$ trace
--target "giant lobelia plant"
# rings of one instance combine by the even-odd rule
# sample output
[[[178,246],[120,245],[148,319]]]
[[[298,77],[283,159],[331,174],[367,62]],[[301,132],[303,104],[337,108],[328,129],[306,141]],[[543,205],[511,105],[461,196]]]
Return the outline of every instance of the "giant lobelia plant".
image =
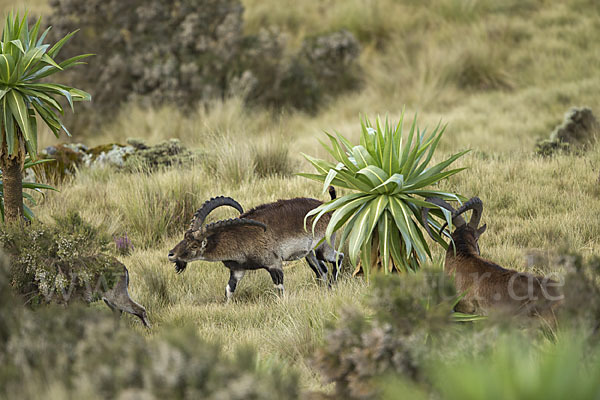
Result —
[[[38,193],[43,194],[42,190],[57,190],[53,187],[42,183],[22,181],[22,189],[29,189]],[[2,179],[2,172],[0,169],[0,218],[3,223],[5,218],[4,203],[4,185]],[[24,160],[23,170],[29,169],[37,165],[55,161],[54,159],[40,159],[33,162],[29,157]],[[34,212],[25,204],[23,204],[24,212],[24,217],[30,221],[34,219]],[[36,205],[36,200],[30,193],[23,191],[22,195],[24,200],[28,200],[31,205]]]
[[[7,16],[0,44],[0,121],[1,125],[0,168],[2,170],[3,204],[6,221],[17,221],[24,216],[22,174],[25,164],[26,154],[35,162],[37,154],[37,117],[58,137],[61,130],[70,135],[58,116],[64,114],[63,106],[56,99],[64,96],[72,110],[74,101],[90,100],[91,96],[84,91],[60,84],[48,83],[41,79],[76,65],[83,64],[82,60],[92,54],[77,55],[58,63],[55,60],[63,46],[77,31],[72,32],[61,39],[52,46],[43,43],[50,28],[40,34],[40,18],[30,30],[26,14],[22,19],[12,13]]]
[[[326,233],[326,240],[330,243],[333,234],[343,228],[339,243],[340,249],[347,240],[350,260],[357,268],[355,272],[363,271],[368,279],[371,270],[377,266],[381,267],[384,273],[418,270],[421,263],[431,257],[430,249],[421,229],[424,225],[420,216],[421,207],[428,207],[434,211],[427,221],[437,231],[441,228],[440,218],[451,226],[451,212],[423,200],[431,196],[460,202],[463,197],[457,194],[438,190],[433,185],[461,171],[466,168],[446,169],[469,150],[462,151],[433,166],[429,165],[445,130],[445,126],[438,125],[429,135],[426,129],[419,130],[415,117],[407,137],[402,134],[404,113],[400,119],[396,125],[390,123],[387,118],[383,124],[378,117],[375,126],[366,118],[360,121],[362,129],[359,145],[354,145],[341,135],[327,134],[331,145],[321,143],[338,163],[334,163],[304,155],[318,172],[314,174],[306,173],[299,175],[324,183],[324,189],[331,185],[348,189],[350,193],[321,205],[306,215],[305,223],[311,215],[313,228],[323,214],[333,212]],[[443,247],[448,248],[441,236],[434,233],[435,238]]]

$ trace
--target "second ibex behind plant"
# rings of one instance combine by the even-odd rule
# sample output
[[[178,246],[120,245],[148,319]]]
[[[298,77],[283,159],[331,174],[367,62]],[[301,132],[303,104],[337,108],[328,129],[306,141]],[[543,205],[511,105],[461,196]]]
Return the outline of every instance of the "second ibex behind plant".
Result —
[[[511,313],[548,315],[562,300],[562,296],[558,288],[558,283],[547,278],[506,269],[481,257],[478,243],[479,237],[486,231],[486,225],[479,227],[483,209],[483,203],[479,198],[473,197],[457,210],[446,202],[438,198],[429,198],[425,200],[450,211],[455,231],[451,234],[452,240],[447,250],[444,270],[450,275],[454,275],[457,292],[465,295],[456,307],[456,311],[469,313],[478,312],[485,313],[492,309],[503,309]],[[422,214],[422,221],[433,238],[428,223],[429,208],[424,208]],[[472,209],[471,218],[467,224],[462,214]]]
[[[222,261],[230,271],[230,278],[226,288],[227,300],[231,298],[239,281],[244,277],[246,270],[266,269],[270,274],[276,289],[283,293],[283,262],[306,258],[310,266],[320,278],[326,279],[327,273],[325,262],[333,263],[333,279],[337,277],[337,270],[343,259],[343,253],[338,253],[326,242],[319,243],[323,238],[331,215],[326,214],[318,222],[313,232],[310,228],[305,229],[304,220],[307,213],[323,203],[319,200],[308,198],[295,198],[262,205],[242,214],[237,218],[225,220],[203,225],[208,214],[217,207],[225,205],[233,207],[243,213],[241,205],[230,197],[217,197],[206,202],[195,214],[191,224],[184,237],[169,253],[168,259],[176,264],[176,272],[182,272],[186,267],[187,263],[195,260]],[[333,199],[336,193],[330,188],[330,193]]]

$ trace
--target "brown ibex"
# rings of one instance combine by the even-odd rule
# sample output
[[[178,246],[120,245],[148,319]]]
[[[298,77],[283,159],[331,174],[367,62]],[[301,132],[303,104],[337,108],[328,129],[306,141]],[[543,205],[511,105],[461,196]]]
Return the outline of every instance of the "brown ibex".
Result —
[[[150,324],[148,320],[145,308],[130,298],[129,293],[128,294],[129,278],[129,273],[126,267],[116,259],[113,260],[121,266],[121,271],[114,286],[106,289],[102,294],[101,292],[102,299],[112,310],[120,315],[123,311],[129,313],[138,317],[147,328],[150,328]]]
[[[83,257],[77,261],[83,265],[91,265],[100,264],[104,266],[87,280],[75,270],[69,262],[58,261],[54,264],[57,269],[72,277],[71,285],[60,290],[44,292],[45,301],[66,304],[74,300],[82,300],[88,304],[101,299],[114,312],[119,315],[126,312],[138,317],[146,327],[150,326],[145,308],[130,298],[128,290],[129,282],[129,273],[125,265],[114,257],[100,254],[95,256]]]
[[[230,271],[230,278],[226,288],[227,299],[231,298],[238,284],[247,270],[266,269],[270,274],[276,289],[283,293],[283,261],[291,261],[305,257],[316,275],[322,279],[326,279],[327,273],[325,262],[333,263],[333,278],[337,278],[337,270],[343,259],[343,254],[337,252],[324,241],[317,246],[324,236],[330,215],[324,215],[318,222],[313,232],[304,226],[304,218],[307,213],[323,203],[319,200],[308,198],[297,198],[264,204],[244,213],[238,202],[228,197],[218,197],[207,201],[195,214],[189,229],[185,232],[184,239],[168,253],[168,259],[176,264],[176,271],[180,273],[186,268],[187,263],[195,260],[222,261]],[[206,217],[213,209],[224,205],[233,207],[242,213],[238,218],[219,221],[203,226]],[[335,198],[335,191],[330,190],[330,194]]]
[[[472,313],[476,311],[484,313],[492,309],[503,309],[513,313],[548,315],[562,300],[562,296],[557,287],[558,283],[545,277],[542,277],[503,268],[496,264],[481,257],[478,242],[479,237],[486,231],[486,225],[479,227],[483,209],[483,203],[479,198],[473,197],[457,210],[443,200],[436,198],[429,198],[425,200],[450,211],[455,230],[451,235],[452,240],[447,250],[444,269],[447,274],[454,275],[457,292],[464,295],[454,310],[461,312]],[[422,221],[430,236],[433,236],[428,223],[429,208],[422,208]],[[472,209],[471,218],[467,224],[462,214]],[[440,231],[444,230],[445,224]]]

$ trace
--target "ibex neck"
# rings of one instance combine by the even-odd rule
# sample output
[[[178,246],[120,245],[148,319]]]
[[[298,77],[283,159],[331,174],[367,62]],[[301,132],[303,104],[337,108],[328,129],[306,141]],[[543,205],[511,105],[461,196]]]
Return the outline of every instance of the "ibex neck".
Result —
[[[448,249],[448,255],[479,255],[476,244],[473,240],[469,240],[461,235],[453,235],[453,242],[450,242]]]

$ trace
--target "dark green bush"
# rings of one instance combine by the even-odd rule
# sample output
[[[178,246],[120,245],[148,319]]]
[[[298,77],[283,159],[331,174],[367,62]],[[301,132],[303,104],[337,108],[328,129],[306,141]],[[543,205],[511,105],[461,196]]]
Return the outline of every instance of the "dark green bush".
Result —
[[[89,77],[93,76],[92,90],[94,97],[94,107],[109,107],[124,100],[136,98],[149,102],[170,102],[182,105],[189,104],[190,100],[224,96],[227,86],[229,66],[237,57],[242,36],[242,18],[243,8],[239,0],[187,0],[176,2],[155,0],[149,1],[92,0],[83,2],[76,0],[53,0],[52,4],[53,12],[50,23],[56,35],[81,28],[81,33],[74,38],[70,52],[82,47],[97,54],[85,72],[72,75],[73,79],[89,84]]]
[[[574,398],[587,398],[598,389],[597,374],[600,369],[600,258],[585,259],[578,255],[567,254],[554,257],[551,262],[553,271],[566,271],[563,287],[565,298],[554,321],[494,315],[483,321],[457,324],[451,322],[451,306],[456,295],[452,282],[441,272],[428,272],[408,276],[374,279],[365,310],[347,309],[325,336],[325,345],[317,352],[315,363],[327,382],[335,383],[337,397],[350,399],[395,398],[439,398],[476,399],[495,395],[499,398],[564,398],[567,393],[580,393]]]
[[[6,343],[10,337],[11,332],[15,329],[20,319],[19,313],[20,309],[16,306],[16,302],[12,294],[12,290],[10,282],[9,260],[0,250],[0,355],[4,351]],[[3,368],[0,368],[0,381],[2,378],[2,374]]]
[[[81,398],[104,399],[126,398],[211,399],[299,399],[298,377],[293,371],[285,370],[276,363],[267,368],[258,369],[255,352],[249,348],[239,349],[232,357],[224,354],[219,345],[202,340],[194,327],[187,327],[167,329],[147,338],[134,332],[122,324],[118,326],[110,314],[92,308],[75,305],[68,307],[50,306],[32,310],[23,309],[10,286],[11,269],[5,256],[0,251],[0,398]]]
[[[357,88],[360,82],[359,78],[361,71],[356,61],[360,53],[360,45],[350,31],[342,30],[328,34],[315,36],[305,39],[299,54],[300,59],[307,63],[308,69],[313,73],[318,84],[327,95],[332,95],[340,93],[347,90]]]
[[[116,110],[122,102],[131,100],[144,104],[172,103],[189,109],[199,102],[223,98],[231,94],[243,95],[249,104],[259,104],[275,107],[290,107],[315,111],[322,98],[356,87],[359,71],[356,61],[360,50],[356,39],[347,30],[308,39],[298,54],[286,55],[285,34],[267,27],[256,35],[243,36],[243,6],[239,0],[186,0],[175,2],[164,0],[141,1],[91,0],[83,2],[76,0],[53,0],[50,23],[56,36],[81,28],[81,32],[73,38],[68,50],[75,54],[83,49],[98,55],[91,58],[85,71],[73,70],[66,73],[68,81],[82,86],[94,96],[93,106],[89,106],[90,111],[104,113]]]
[[[246,98],[249,104],[259,103],[278,108],[286,107],[315,112],[324,101],[345,91],[359,88],[361,71],[357,62],[360,51],[359,43],[350,32],[343,30],[338,32],[310,37],[304,40],[300,50],[295,54],[284,57],[284,40],[281,35],[271,31],[263,31],[256,36],[247,38],[243,47],[245,52],[239,67],[243,72],[241,82],[245,82]]]
[[[316,364],[327,380],[336,384],[336,396],[354,399],[370,399],[378,396],[377,381],[384,376],[391,374],[402,376],[416,382],[423,382],[426,378],[424,374],[425,363],[430,350],[428,345],[431,337],[441,332],[448,326],[455,292],[451,282],[442,272],[432,271],[416,275],[384,277],[375,276],[368,301],[369,309],[373,310],[373,315],[366,315],[355,310],[346,310],[339,319],[340,323],[326,335],[326,344],[316,354]]]
[[[92,293],[85,289],[94,287],[102,277],[102,283],[111,287],[122,274],[122,265],[112,257],[104,254],[111,240],[109,236],[100,229],[83,220],[79,214],[71,211],[62,216],[56,216],[53,224],[46,224],[36,221],[26,228],[19,226],[3,226],[0,231],[0,245],[11,258],[11,283],[18,293],[22,294],[30,305],[50,302],[65,303],[75,300],[93,301]]]

